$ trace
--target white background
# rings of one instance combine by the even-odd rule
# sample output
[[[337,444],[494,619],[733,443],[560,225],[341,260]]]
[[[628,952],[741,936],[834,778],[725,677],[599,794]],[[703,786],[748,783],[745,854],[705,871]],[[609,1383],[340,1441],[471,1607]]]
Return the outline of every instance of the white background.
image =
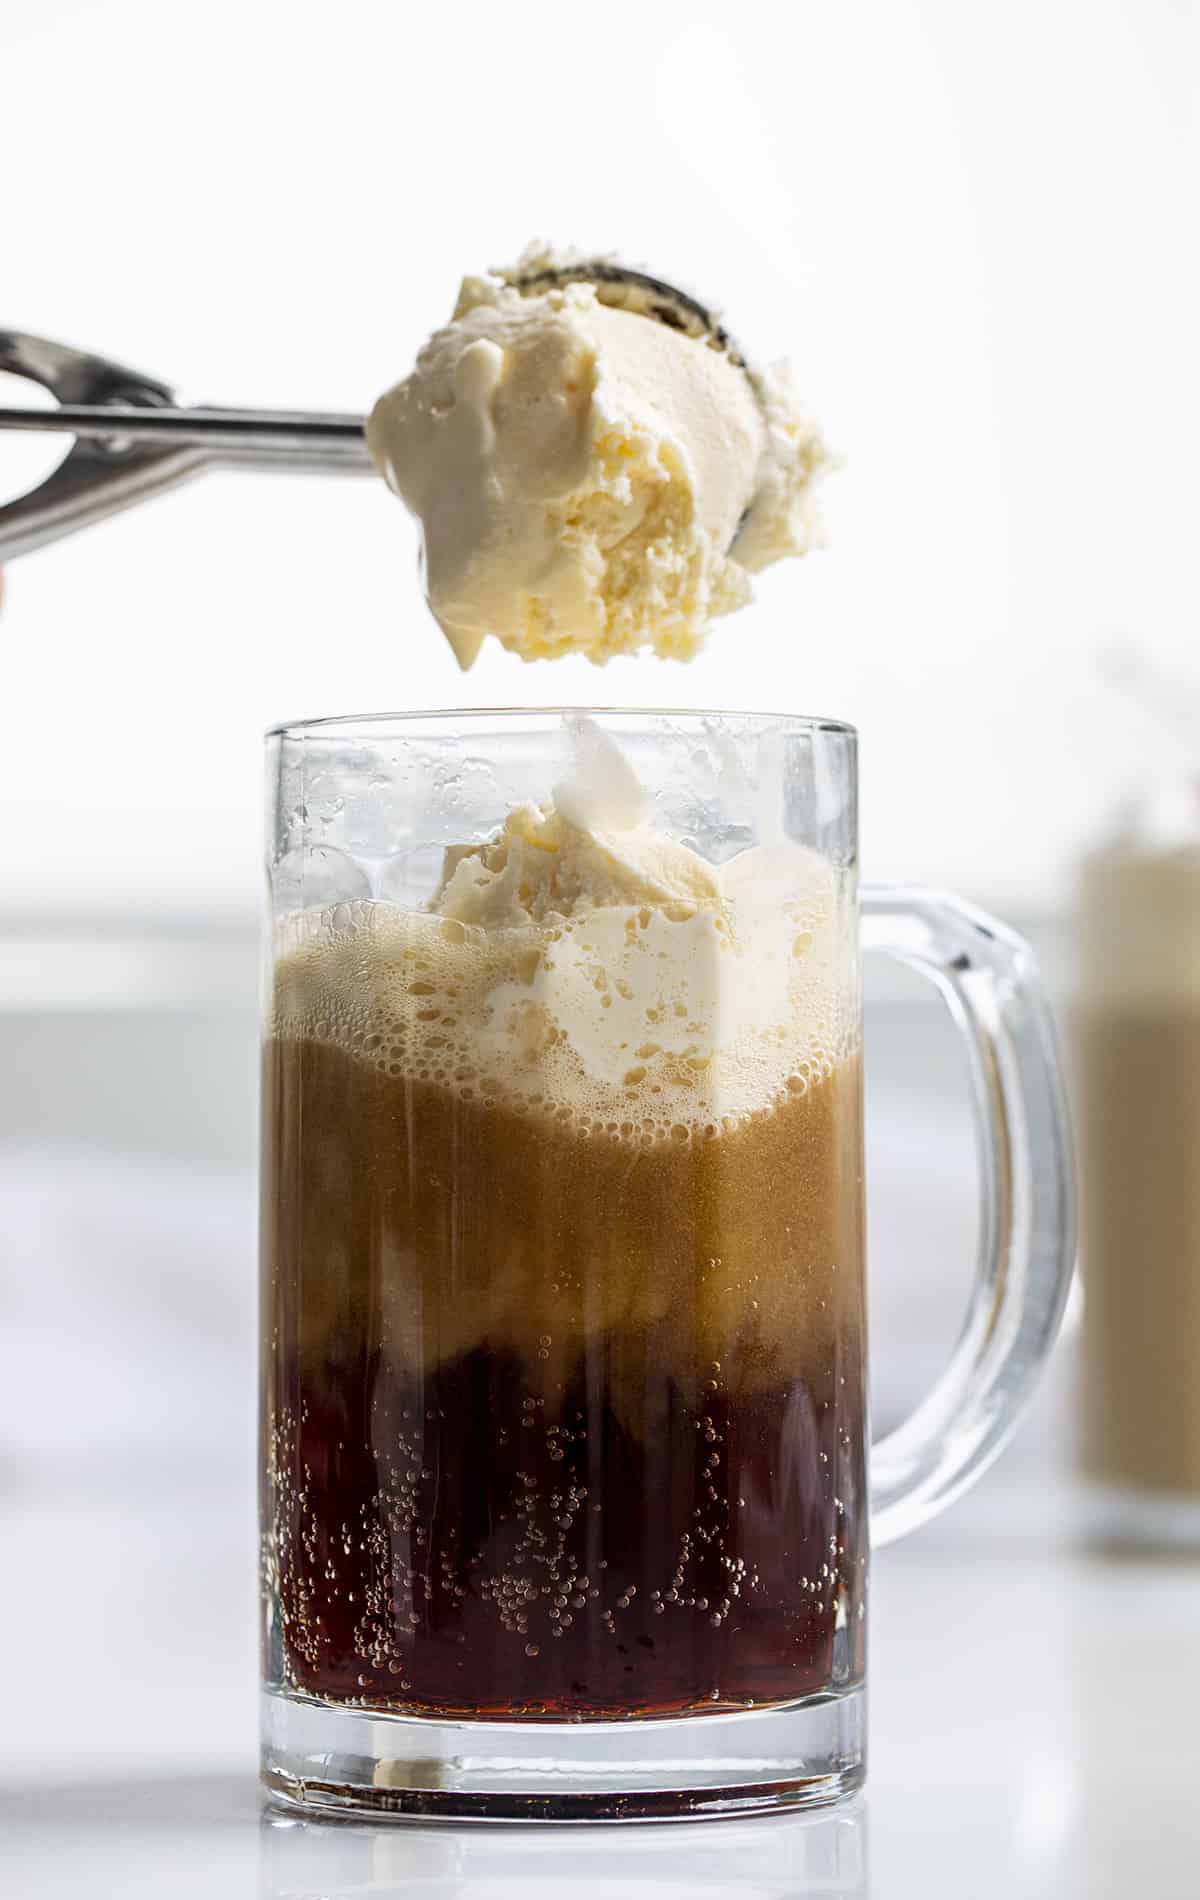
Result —
[[[253,1786],[252,1511],[254,1160],[260,728],[294,714],[524,700],[782,707],[848,716],[863,728],[865,871],[943,881],[1034,924],[1055,975],[1075,855],[1139,772],[1177,769],[1190,748],[1099,680],[1096,653],[1118,635],[1161,670],[1173,723],[1197,730],[1196,343],[1197,8],[1184,0],[611,0],[442,5],[394,0],[0,0],[0,321],[121,357],[199,400],[364,409],[449,311],[461,272],[511,257],[534,234],[620,251],[714,295],[755,353],[787,355],[845,464],[828,489],[829,551],[763,578],[758,606],[718,627],[699,662],[526,667],[496,650],[464,681],[418,597],[412,529],[381,485],[218,476],[10,567],[0,627],[0,1497],[6,1722],[0,1735],[0,1833],[21,1894],[492,1895],[670,1891],[650,1833],[589,1840],[259,1831]],[[679,1889],[746,1900],[816,1891],[873,1894],[1110,1900],[1194,1894],[1198,1847],[1192,1699],[1200,1641],[1194,1568],[1082,1554],[1074,1539],[1069,1339],[1020,1438],[965,1506],[879,1561],[873,1580],[873,1775],[866,1816],[840,1813],[810,1836],[760,1824],[670,1845]],[[943,1361],[959,1324],[976,1223],[965,1088],[948,1027],[908,995],[873,996],[867,1044],[873,1387],[878,1422],[899,1417]],[[0,498],[46,463],[43,444],[0,439]]]
[[[1073,856],[1128,778],[1162,751],[1159,733],[1096,678],[1096,649],[1118,634],[1185,673],[1197,634],[1195,337],[1196,13],[1189,0],[822,0],[428,6],[262,0],[4,0],[0,8],[0,322],[83,344],[175,381],[190,399],[364,409],[449,310],[461,271],[508,259],[535,233],[621,252],[708,291],[759,355],[787,354],[845,464],[828,489],[829,551],[763,578],[757,607],[718,627],[699,663],[522,664],[495,647],[464,681],[418,597],[411,525],[383,488],[362,482],[219,475],[12,567],[0,637],[6,715],[0,770],[4,910],[35,914],[246,916],[258,898],[258,730],[279,716],[513,700],[766,706],[845,715],[864,733],[864,860],[868,874],[933,878],[1025,915],[1061,905]]]

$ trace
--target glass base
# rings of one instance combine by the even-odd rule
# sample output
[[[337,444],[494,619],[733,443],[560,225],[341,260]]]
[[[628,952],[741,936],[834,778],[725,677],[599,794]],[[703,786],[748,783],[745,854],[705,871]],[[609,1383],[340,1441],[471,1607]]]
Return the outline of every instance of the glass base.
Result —
[[[1086,1482],[1082,1489],[1085,1536],[1094,1543],[1115,1548],[1187,1555],[1200,1554],[1200,1494],[1159,1492],[1093,1480]]]
[[[593,1822],[681,1820],[823,1806],[855,1793],[864,1779],[865,1695],[862,1689],[761,1711],[628,1723],[500,1723],[383,1716],[265,1690],[262,1699],[262,1777],[272,1803],[294,1811],[384,1819]]]

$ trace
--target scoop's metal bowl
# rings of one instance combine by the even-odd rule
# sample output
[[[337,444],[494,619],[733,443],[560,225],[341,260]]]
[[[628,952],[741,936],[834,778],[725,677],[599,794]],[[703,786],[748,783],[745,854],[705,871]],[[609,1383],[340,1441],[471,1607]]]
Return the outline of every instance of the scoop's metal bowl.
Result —
[[[576,283],[592,284],[600,302],[644,315],[692,337],[707,342],[740,368],[747,368],[746,357],[712,308],[672,283],[624,265],[611,258],[572,259],[516,266],[498,273],[507,283],[527,294]]]

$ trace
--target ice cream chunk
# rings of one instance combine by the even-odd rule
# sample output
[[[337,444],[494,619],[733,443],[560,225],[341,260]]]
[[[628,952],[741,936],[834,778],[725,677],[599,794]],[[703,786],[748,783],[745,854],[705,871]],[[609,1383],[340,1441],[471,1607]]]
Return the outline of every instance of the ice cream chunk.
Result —
[[[449,848],[443,882],[431,906],[440,915],[487,929],[542,923],[550,915],[571,916],[582,910],[618,906],[668,906],[677,914],[703,904],[718,907],[721,895],[715,871],[698,855],[648,826],[608,833],[579,828],[551,804],[543,808],[530,804],[511,811],[499,837],[488,844]]]
[[[644,648],[684,659],[696,652],[708,623],[750,599],[749,573],[810,546],[816,533],[811,491],[827,453],[782,371],[755,376],[717,339],[673,327],[622,296],[619,284],[575,282],[538,289],[509,273],[465,279],[452,321],[423,347],[412,374],[379,399],[367,423],[367,442],[375,463],[421,524],[428,602],[465,669],[489,633],[527,660],[580,652],[596,662]],[[554,258],[530,252],[521,271]]]
[[[570,918],[582,911],[619,906],[668,906],[676,919],[700,906],[721,907],[720,873],[695,852],[650,825],[645,789],[619,746],[587,716],[567,715],[572,752],[571,764],[547,806],[523,805],[511,811],[497,837],[486,842],[448,848],[445,854],[442,881],[430,904],[437,914],[486,929],[543,924],[548,917]]]

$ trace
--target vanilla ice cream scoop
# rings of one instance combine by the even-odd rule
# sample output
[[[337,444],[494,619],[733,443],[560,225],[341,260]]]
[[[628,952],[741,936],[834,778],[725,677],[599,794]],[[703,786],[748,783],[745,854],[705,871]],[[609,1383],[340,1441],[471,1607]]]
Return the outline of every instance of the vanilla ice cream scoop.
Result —
[[[420,522],[428,600],[462,667],[470,667],[489,632],[526,660],[579,652],[596,662],[649,647],[661,655],[689,658],[710,622],[750,598],[749,573],[813,545],[812,484],[828,458],[819,435],[796,401],[785,371],[754,373],[702,306],[639,274],[534,249],[513,270],[465,279],[451,323],[429,339],[409,377],[379,399],[367,423],[367,443],[375,463]]]

